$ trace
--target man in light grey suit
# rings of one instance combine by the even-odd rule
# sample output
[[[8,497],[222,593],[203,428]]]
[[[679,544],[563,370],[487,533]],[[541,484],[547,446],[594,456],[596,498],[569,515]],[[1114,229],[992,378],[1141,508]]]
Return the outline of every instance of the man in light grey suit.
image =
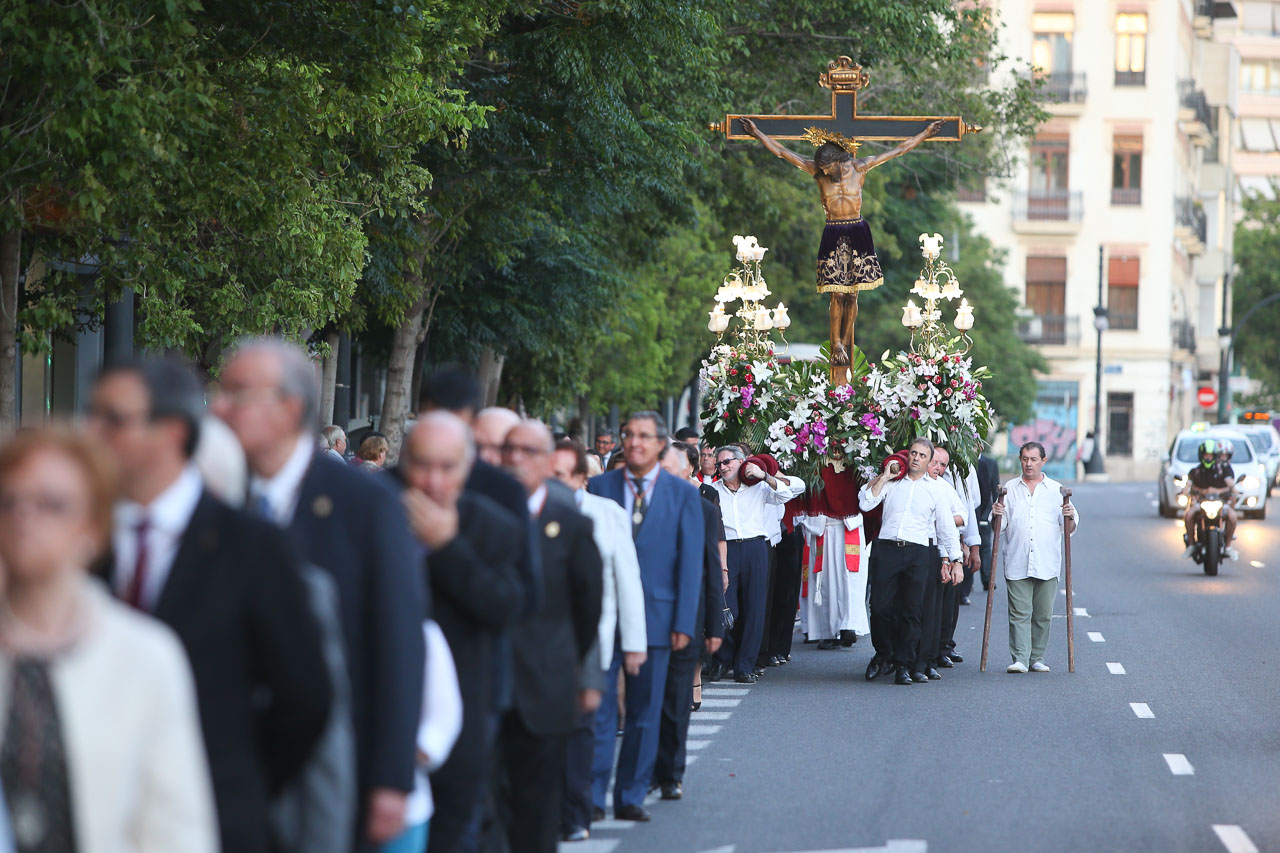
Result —
[[[603,691],[606,673],[613,659],[615,639],[621,644],[624,671],[631,677],[638,674],[647,657],[647,636],[643,587],[629,520],[624,509],[614,501],[587,493],[587,459],[585,447],[565,438],[558,443],[553,458],[553,476],[573,490],[579,510],[593,521],[595,542],[603,560],[603,597],[596,649],[584,664],[582,686]],[[591,768],[594,749],[594,726],[595,710],[583,710],[568,744],[561,826],[564,841],[579,841],[588,839],[591,811]]]

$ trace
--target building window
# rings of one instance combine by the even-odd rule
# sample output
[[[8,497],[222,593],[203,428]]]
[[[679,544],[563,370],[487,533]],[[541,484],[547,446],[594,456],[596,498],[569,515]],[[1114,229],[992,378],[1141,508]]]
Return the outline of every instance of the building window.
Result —
[[[1237,180],[1238,192],[1236,196],[1236,201],[1240,201],[1247,196],[1256,196],[1273,201],[1276,197],[1276,187],[1273,179],[1267,176],[1255,175],[1238,175]]]
[[[1033,39],[1032,52],[1032,64],[1039,75],[1070,74],[1072,67],[1072,53],[1071,48],[1074,26],[1074,16],[1070,13],[1033,13],[1032,18]]]
[[[1280,95],[1280,61],[1272,60],[1242,60],[1240,67],[1240,91],[1247,93],[1270,95]]]
[[[1047,344],[1064,344],[1066,339],[1065,295],[1067,266],[1065,257],[1039,256],[1028,256],[1026,260],[1026,305],[1034,313],[1037,326],[1028,342]]]
[[[1141,205],[1142,136],[1116,135],[1113,141],[1113,162],[1112,205]]]
[[[1280,4],[1273,2],[1244,2],[1239,5],[1239,22],[1240,30],[1246,34],[1269,35],[1280,35]]]
[[[1110,328],[1120,330],[1136,330],[1138,326],[1138,305],[1139,261],[1137,257],[1113,256],[1108,261],[1108,317]]]
[[[1280,150],[1280,120],[1264,118],[1242,117],[1237,121],[1237,147],[1244,151],[1270,153]]]
[[[1115,86],[1145,86],[1145,55],[1147,24],[1147,17],[1145,13],[1119,13],[1116,19]]]
[[[1132,392],[1108,392],[1107,397],[1107,456],[1133,456],[1133,414],[1134,396]]]
[[[1030,149],[1030,182],[1027,214],[1029,219],[1044,219],[1065,220],[1070,218],[1070,202],[1068,161],[1070,156],[1068,138],[1064,137],[1040,137],[1033,142]]]

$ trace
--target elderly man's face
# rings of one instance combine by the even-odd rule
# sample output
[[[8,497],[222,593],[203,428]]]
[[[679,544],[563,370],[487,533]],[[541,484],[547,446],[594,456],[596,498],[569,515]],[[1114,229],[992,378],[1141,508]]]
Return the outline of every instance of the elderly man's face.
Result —
[[[552,457],[552,476],[576,492],[586,486],[587,475],[573,472],[577,464],[577,454],[571,450],[556,450]]]
[[[598,435],[595,440],[595,451],[602,456],[607,454],[614,448],[614,437],[611,435]]]
[[[299,435],[302,404],[299,399],[283,397],[280,390],[282,372],[280,363],[269,352],[249,351],[233,357],[224,369],[211,408],[212,413],[226,423],[236,435],[250,461],[263,452],[286,442],[293,443]]]
[[[718,454],[717,463],[719,473],[722,480],[729,484],[735,484],[738,479],[738,475],[744,460],[737,459],[731,452],[725,451]]]
[[[436,502],[448,506],[455,505],[462,492],[469,474],[465,433],[442,425],[423,423],[414,428],[405,442],[400,462],[407,485],[422,492]]]
[[[708,477],[712,477],[716,475],[716,454],[714,448],[705,445],[700,451],[700,470],[703,475]]]
[[[1028,448],[1020,452],[1019,459],[1021,469],[1024,479],[1031,481],[1038,479],[1046,459],[1040,452],[1038,448]]]
[[[949,453],[945,449],[939,448],[935,448],[933,455],[928,467],[928,472],[932,478],[938,478],[944,474],[949,464]]]
[[[648,473],[657,462],[664,446],[664,439],[659,436],[656,423],[649,419],[633,419],[627,423],[623,433],[623,449],[628,467],[635,473]]]
[[[502,413],[490,413],[475,419],[473,424],[475,444],[479,458],[491,465],[501,467],[503,463],[502,447],[508,433],[518,419],[505,417]]]
[[[530,424],[520,424],[509,431],[503,444],[502,453],[503,465],[524,487],[527,493],[531,495],[550,478],[552,473],[551,458],[552,451],[550,434],[544,429],[540,429]]]
[[[678,444],[674,444],[662,455],[660,463],[663,470],[681,479],[688,479],[692,473],[687,455],[682,447]]]

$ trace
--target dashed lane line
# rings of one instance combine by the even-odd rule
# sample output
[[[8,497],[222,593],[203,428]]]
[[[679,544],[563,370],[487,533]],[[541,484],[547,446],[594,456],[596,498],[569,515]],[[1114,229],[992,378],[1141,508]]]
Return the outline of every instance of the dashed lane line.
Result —
[[[723,721],[729,719],[732,713],[728,712],[705,711],[700,709],[696,713],[697,717],[693,718],[702,721]]]
[[[1173,775],[1186,776],[1194,775],[1194,769],[1184,754],[1163,754],[1163,757],[1169,767],[1170,771]]]
[[[1091,617],[1087,610],[1087,608],[1081,607],[1074,607],[1073,610],[1075,616],[1080,617]]]
[[[1110,674],[1117,675],[1125,675],[1126,673],[1125,667],[1120,662],[1107,662],[1106,666],[1108,667]]]
[[[714,696],[746,696],[750,691],[746,688],[711,687],[703,686],[703,696],[711,695]]]
[[[726,698],[722,699],[714,698],[704,698],[701,707],[706,708],[734,708],[738,706],[742,700],[737,698]]]
[[[1213,825],[1213,829],[1220,841],[1229,853],[1258,853],[1258,849],[1240,826],[1236,825]]]
[[[1154,715],[1147,703],[1129,703],[1134,714],[1141,719],[1153,719]]]
[[[1099,643],[1104,643],[1106,638],[1099,632],[1092,632],[1087,632],[1088,639],[1092,642]]]
[[[689,724],[687,732],[688,736],[710,736],[719,732],[722,727],[718,725],[699,725]]]
[[[690,751],[695,751],[703,749],[711,744],[711,740],[702,740],[688,739],[686,742],[686,749]]]

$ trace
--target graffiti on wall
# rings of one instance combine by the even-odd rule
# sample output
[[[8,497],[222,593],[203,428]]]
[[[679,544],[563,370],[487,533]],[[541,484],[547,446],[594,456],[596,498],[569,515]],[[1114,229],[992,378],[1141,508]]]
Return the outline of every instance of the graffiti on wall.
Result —
[[[1043,470],[1045,474],[1059,481],[1076,480],[1076,459],[1078,404],[1078,386],[1075,382],[1043,380],[1039,384],[1033,417],[1028,423],[1010,424],[1008,449],[1009,457],[1003,468],[1017,471],[1017,453],[1021,445],[1029,441],[1037,441],[1045,447],[1047,460]]]

